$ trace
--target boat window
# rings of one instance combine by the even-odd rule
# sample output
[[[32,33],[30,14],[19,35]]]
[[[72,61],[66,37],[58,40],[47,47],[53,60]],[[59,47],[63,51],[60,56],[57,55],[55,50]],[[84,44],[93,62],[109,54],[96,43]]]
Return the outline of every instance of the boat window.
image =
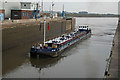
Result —
[[[45,47],[48,47],[48,44],[46,42]]]
[[[14,12],[14,16],[18,16],[18,12]]]
[[[52,47],[52,43],[48,43],[48,47]]]
[[[52,48],[57,48],[58,47],[57,44],[52,44]]]
[[[61,44],[57,44],[57,47],[61,46],[59,45]]]

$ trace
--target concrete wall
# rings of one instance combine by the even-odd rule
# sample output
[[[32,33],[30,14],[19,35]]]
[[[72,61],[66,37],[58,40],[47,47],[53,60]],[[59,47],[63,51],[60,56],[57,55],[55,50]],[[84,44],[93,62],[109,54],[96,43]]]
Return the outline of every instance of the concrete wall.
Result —
[[[20,2],[8,2],[4,4],[5,11],[5,15],[6,17],[4,18],[11,18],[11,9],[20,9],[21,7],[20,6]]]
[[[23,23],[7,25],[8,24],[3,24],[2,28],[3,27],[5,27],[6,26],[11,28],[4,28],[2,31],[2,50],[5,51],[18,46],[24,46],[26,44],[30,43],[32,45],[34,43],[38,42],[42,42],[43,40],[43,23],[37,22],[31,22],[27,23]],[[69,20],[62,20],[56,21],[58,20],[54,21],[47,21],[46,28],[46,39],[51,39],[60,35],[64,33],[68,33],[74,30],[75,24],[75,19],[71,20],[73,21]],[[50,30],[48,30],[48,22],[50,25]],[[40,28],[40,24],[42,25],[41,30]],[[29,45],[28,47],[30,47]]]
[[[21,2],[21,9],[30,9],[31,7],[31,3],[29,2]]]
[[[3,9],[3,5],[1,1],[0,2],[0,9]]]

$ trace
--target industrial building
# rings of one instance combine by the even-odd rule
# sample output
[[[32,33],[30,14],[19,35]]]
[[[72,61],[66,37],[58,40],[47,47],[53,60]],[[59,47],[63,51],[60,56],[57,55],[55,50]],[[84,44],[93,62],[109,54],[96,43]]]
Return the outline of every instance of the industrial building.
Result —
[[[88,12],[86,11],[83,11],[79,12],[79,14],[88,14]]]
[[[44,14],[43,9],[43,2],[40,7],[40,3],[25,2],[10,2],[4,1],[6,2],[2,2],[1,5],[2,7],[0,9],[2,9],[6,10],[1,12],[5,12],[0,15],[2,15],[1,19],[2,21],[4,16],[4,19],[26,19],[39,18],[45,14],[46,16],[50,16],[54,17],[52,18],[57,17],[57,13],[55,13],[51,11],[45,12]],[[52,5],[53,7],[53,4]]]
[[[21,10],[26,9],[24,10],[28,9],[26,10],[32,10],[36,9],[36,4],[35,3],[27,2],[10,2],[4,1],[6,2],[0,2],[1,6],[0,5],[0,9],[4,9],[5,11],[5,17],[6,19],[11,18],[12,18],[11,13],[12,15],[11,10]]]
[[[25,19],[36,18],[40,17],[40,5],[38,3],[34,4],[30,2],[21,2],[21,9],[11,9],[11,19]]]

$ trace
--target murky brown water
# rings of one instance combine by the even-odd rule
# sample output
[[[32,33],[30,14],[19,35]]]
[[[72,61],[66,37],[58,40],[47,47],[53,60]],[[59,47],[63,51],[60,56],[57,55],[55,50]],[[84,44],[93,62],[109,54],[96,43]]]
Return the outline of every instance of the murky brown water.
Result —
[[[38,59],[33,58],[29,58],[29,52],[28,52],[30,47],[26,47],[30,44],[15,48],[8,51],[5,51],[3,55],[3,77],[8,78],[103,78],[104,76],[104,71],[106,67],[106,58],[108,58],[112,45],[112,41],[114,36],[115,30],[117,26],[118,19],[116,18],[76,18],[76,26],[82,24],[88,24],[92,29],[92,36],[86,40],[85,40],[74,46],[73,46],[65,51],[60,57],[56,58],[42,57]]]

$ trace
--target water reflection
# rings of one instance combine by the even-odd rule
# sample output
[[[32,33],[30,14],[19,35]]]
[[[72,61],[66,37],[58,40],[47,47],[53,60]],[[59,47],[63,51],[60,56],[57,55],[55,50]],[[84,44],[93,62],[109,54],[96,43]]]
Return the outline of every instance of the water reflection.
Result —
[[[78,42],[73,45],[72,45],[68,48],[66,48],[60,56],[55,58],[51,58],[50,56],[46,56],[42,55],[41,56],[33,57],[28,56],[29,58],[30,64],[34,67],[41,69],[40,70],[44,68],[48,68],[56,65],[56,64],[60,64],[61,61],[63,61],[63,59],[73,54],[76,54],[72,52],[73,53],[69,53],[70,50],[74,48],[78,48],[76,46],[80,44],[80,42],[83,42],[81,41]],[[86,40],[88,38],[85,39],[83,40]],[[87,37],[89,38],[90,37],[92,36]]]
[[[60,61],[63,57],[52,58],[46,57],[41,57],[37,59],[35,58],[31,58],[29,59],[30,63],[33,67],[39,68],[40,70],[44,68],[48,68],[54,66],[59,63],[60,63]]]
[[[52,58],[49,56],[45,56],[43,55],[35,57],[29,57],[30,64],[34,67],[41,69],[40,70],[44,68],[48,68],[56,65],[57,64],[58,64],[65,58],[73,54],[76,54],[72,52],[73,53],[69,53],[70,50],[74,48],[78,48],[76,46],[80,44],[80,42],[81,42],[83,41],[78,41],[78,42],[65,49],[62,54],[58,57],[54,58]],[[90,35],[88,38],[84,39],[84,41],[89,38],[91,37]]]

